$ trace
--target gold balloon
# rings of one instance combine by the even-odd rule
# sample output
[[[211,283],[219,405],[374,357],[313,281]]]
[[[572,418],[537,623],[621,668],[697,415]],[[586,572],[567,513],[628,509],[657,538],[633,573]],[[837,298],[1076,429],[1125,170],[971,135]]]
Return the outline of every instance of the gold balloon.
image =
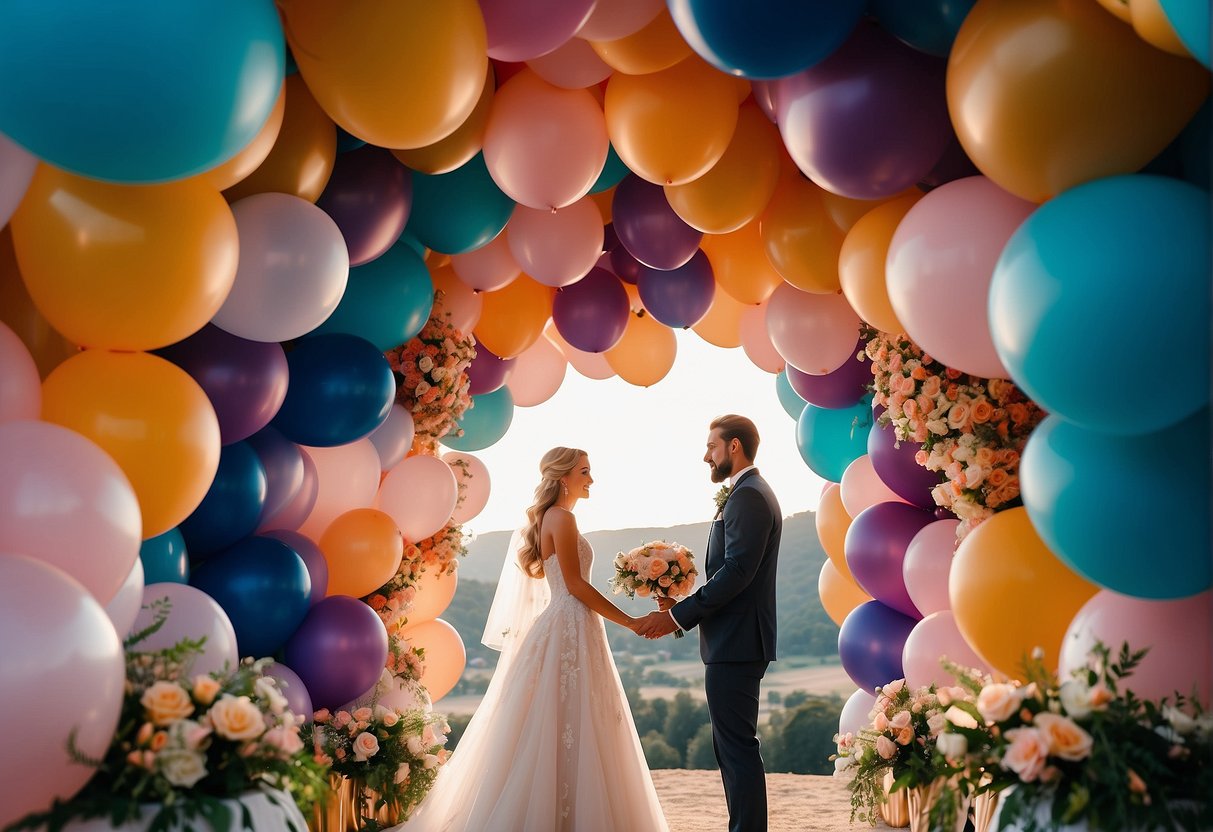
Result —
[[[643,387],[651,386],[665,377],[673,366],[677,350],[676,337],[671,329],[648,314],[631,314],[625,332],[617,344],[605,352],[606,361],[619,377],[631,384]]]
[[[498,358],[508,359],[515,357],[532,345],[540,337],[551,314],[554,290],[537,282],[526,274],[521,274],[502,289],[482,293],[482,312],[474,331],[476,339]]]
[[[490,63],[480,95],[470,115],[450,134],[432,144],[414,149],[392,150],[393,154],[403,163],[413,170],[432,175],[450,172],[462,166],[482,149],[489,115],[494,98],[496,86],[493,77],[493,69]]]
[[[458,583],[458,573],[442,574],[433,568],[422,573],[416,585],[416,594],[412,609],[408,615],[410,625],[414,625],[437,618],[448,608],[454,597]]]
[[[268,119],[252,141],[226,162],[199,175],[216,188],[223,190],[243,180],[262,164],[275,145],[284,120],[286,95],[286,87],[285,82]]]
[[[840,575],[847,580],[854,581],[845,557],[845,537],[853,519],[847,512],[841,498],[841,486],[836,483],[829,483],[823,491],[815,515],[815,521],[818,537],[824,550]]]
[[[874,599],[866,593],[850,578],[841,574],[830,559],[823,563],[819,574],[818,587],[819,597],[823,607],[833,622],[840,627],[849,613],[861,604]]]
[[[719,287],[740,303],[747,305],[759,304],[767,300],[774,291],[784,280],[769,260],[759,230],[759,221],[752,221],[739,229],[723,235],[705,234],[700,244],[711,265]]]
[[[692,50],[675,25],[668,9],[662,8],[653,20],[632,34],[610,41],[589,41],[591,47],[606,64],[622,73],[633,75],[644,75],[667,69],[691,55]]]
[[[827,214],[821,188],[802,176],[790,164],[784,167],[778,186],[759,221],[759,230],[770,262],[787,283],[806,292],[817,294],[831,294],[839,291],[838,258],[844,235]]]
[[[886,259],[892,237],[898,225],[911,208],[921,197],[922,193],[912,193],[876,206],[857,221],[846,235],[839,254],[838,269],[841,287],[845,297],[862,320],[882,331],[894,334],[906,331],[890,303],[886,281]]]

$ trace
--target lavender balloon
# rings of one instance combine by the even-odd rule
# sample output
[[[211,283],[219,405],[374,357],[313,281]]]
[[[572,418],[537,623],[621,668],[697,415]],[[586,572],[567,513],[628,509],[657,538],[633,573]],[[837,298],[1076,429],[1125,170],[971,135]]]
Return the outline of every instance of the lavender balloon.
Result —
[[[316,204],[334,220],[346,242],[349,253],[349,265],[353,267],[372,261],[388,250],[400,238],[409,217],[412,201],[412,174],[388,150],[368,145],[338,156],[331,176]]]
[[[264,515],[258,525],[258,533],[267,530],[283,529],[294,530],[303,524],[314,507],[319,493],[319,484],[318,473],[313,459],[305,452],[300,451],[303,468],[302,481],[294,496],[274,515]]]
[[[909,544],[919,530],[935,520],[931,513],[900,502],[884,502],[867,508],[854,518],[845,536],[844,551],[847,564],[857,584],[875,599],[905,615],[918,619],[922,617],[909,595],[903,578],[903,562]]]
[[[661,271],[642,265],[637,285],[641,299],[646,309],[660,322],[670,327],[688,328],[701,320],[711,306],[715,291],[715,280],[713,270],[705,253],[698,249],[687,263],[672,270]]]
[[[668,270],[677,268],[688,262],[698,250],[703,234],[683,221],[670,206],[661,186],[648,182],[634,174],[630,174],[617,185],[612,205],[612,215],[614,228],[624,248],[641,263],[655,269]]]
[[[595,267],[581,280],[558,291],[553,303],[553,320],[559,333],[571,346],[584,352],[601,353],[618,343],[626,329],[630,306],[626,290],[615,276],[603,269]]]
[[[869,691],[903,677],[902,653],[906,641],[917,622],[917,618],[912,618],[874,600],[863,603],[850,612],[843,622],[838,635],[838,649],[843,668],[858,687]]]
[[[337,595],[325,599],[311,608],[303,622],[287,642],[285,648],[286,663],[297,673],[310,693],[314,705],[323,708],[335,707],[357,696],[375,683],[385,665],[388,651],[387,633],[380,618],[369,606],[352,597]]]
[[[318,544],[299,532],[282,529],[276,529],[264,533],[262,536],[277,540],[287,545],[301,558],[308,572],[311,582],[311,590],[309,596],[309,605],[314,606],[326,597],[329,578],[328,564]]]
[[[868,435],[868,453],[874,469],[883,482],[895,493],[903,499],[923,509],[934,510],[936,506],[931,491],[941,480],[940,473],[926,469],[916,461],[916,455],[922,444],[910,440],[902,441],[899,448],[892,424],[880,425],[878,421]]]
[[[281,663],[274,661],[265,666],[265,675],[275,678],[278,682],[278,688],[285,698],[290,711],[301,718],[304,724],[312,722],[314,709],[310,695],[301,678],[289,667]]]
[[[297,494],[304,483],[304,468],[303,455],[298,445],[285,438],[274,428],[267,426],[248,438],[247,443],[255,451],[263,466],[266,477],[266,495],[258,524],[272,517],[286,507]]]
[[[819,407],[830,409],[848,408],[858,403],[867,393],[867,386],[872,381],[871,366],[865,356],[864,360],[850,359],[835,371],[824,375],[810,375],[799,370],[790,364],[786,365],[787,379],[792,389],[804,400]],[[864,343],[861,339],[856,346],[856,354],[862,351]]]
[[[468,392],[472,395],[479,395],[492,392],[504,385],[513,369],[516,359],[502,359],[491,352],[482,344],[476,344],[476,356],[468,367],[467,372],[470,384]]]

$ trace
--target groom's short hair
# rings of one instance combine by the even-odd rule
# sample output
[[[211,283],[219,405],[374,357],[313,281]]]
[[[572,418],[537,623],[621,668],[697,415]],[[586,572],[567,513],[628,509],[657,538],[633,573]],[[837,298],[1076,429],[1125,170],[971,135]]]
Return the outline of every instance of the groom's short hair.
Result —
[[[739,440],[744,454],[751,461],[755,459],[760,440],[758,431],[754,423],[750,419],[743,416],[732,414],[728,414],[715,418],[710,425],[710,430],[719,430],[722,439],[726,444],[735,438]]]

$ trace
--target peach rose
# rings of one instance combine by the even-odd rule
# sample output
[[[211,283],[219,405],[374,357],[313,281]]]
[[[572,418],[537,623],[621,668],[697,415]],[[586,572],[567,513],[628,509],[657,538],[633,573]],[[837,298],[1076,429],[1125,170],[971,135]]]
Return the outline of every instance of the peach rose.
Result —
[[[265,731],[264,719],[260,711],[247,696],[237,697],[226,695],[212,706],[208,715],[216,733],[228,739],[238,741],[255,739]]]
[[[202,705],[210,705],[218,694],[220,689],[220,685],[218,681],[207,675],[197,675],[193,681],[192,694],[195,701]]]
[[[983,399],[974,403],[972,410],[972,421],[979,424],[987,422],[993,413],[994,407],[987,401]]]
[[[186,717],[193,713],[194,705],[188,692],[175,682],[157,681],[144,692],[140,700],[151,722],[156,726],[164,726]]]
[[[373,716],[373,712],[371,708],[367,707],[360,707],[352,712],[351,717],[358,722],[369,722]]]
[[[653,558],[649,565],[649,579],[656,579],[668,572],[669,566],[667,562],[659,558]]]
[[[987,723],[1000,722],[1010,717],[1018,709],[1022,699],[1023,693],[1021,689],[1008,684],[997,683],[984,686],[977,698],[976,707]]]
[[[882,711],[878,711],[873,719],[873,729],[882,733],[888,729],[889,725],[888,719]]]
[[[1042,734],[1034,728],[1023,727],[1007,731],[1005,737],[1010,743],[1001,762],[1003,768],[1015,772],[1023,782],[1032,782],[1038,778],[1044,766],[1048,752],[1047,742]]]
[[[891,729],[900,730],[909,727],[911,722],[911,716],[909,712],[904,710],[896,713],[889,721],[889,725]]]
[[[1084,759],[1090,755],[1094,738],[1068,717],[1046,712],[1036,715],[1035,725],[1047,742],[1049,753],[1066,760],[1075,761]]]
[[[367,732],[361,732],[354,740],[352,748],[356,762],[364,762],[379,752],[379,744],[377,739],[374,734]]]
[[[914,740],[914,733],[913,729],[909,727],[901,728],[895,738],[896,743],[903,746],[907,746]]]
[[[877,738],[876,745],[877,752],[883,759],[888,760],[892,759],[897,753],[896,745],[887,737],[883,735]]]

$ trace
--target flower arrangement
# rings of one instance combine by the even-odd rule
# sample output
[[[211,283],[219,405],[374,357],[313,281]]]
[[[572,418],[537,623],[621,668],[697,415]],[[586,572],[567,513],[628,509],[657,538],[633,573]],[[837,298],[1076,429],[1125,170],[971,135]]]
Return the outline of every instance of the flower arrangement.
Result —
[[[933,359],[904,334],[892,335],[867,328],[865,353],[872,363],[874,403],[884,408],[880,424],[892,424],[898,441],[911,441],[922,445],[915,458],[920,465],[943,474],[945,480],[933,489],[934,502],[954,512],[961,521],[957,536],[961,538],[994,512],[1020,505],[1018,467],[1027,437],[1046,414],[1011,382],[1000,379],[984,379],[964,374]]]
[[[649,542],[626,553],[621,552],[616,555],[614,562],[615,573],[610,582],[614,594],[626,593],[629,598],[655,596],[665,598],[688,595],[693,587],[698,572],[691,551],[683,545],[658,540]]]
[[[332,772],[350,778],[375,795],[373,805],[364,807],[363,811],[373,815],[379,808],[390,807],[399,820],[405,819],[431,788],[441,766],[450,755],[445,746],[450,727],[442,716],[418,709],[398,710],[375,704],[348,711],[339,709],[335,714],[323,708],[315,713],[313,721],[305,730],[305,738],[313,747],[317,760],[330,766]]]
[[[716,507],[716,517],[718,518],[722,516],[725,505],[731,493],[731,486],[725,485],[718,490],[714,496],[714,500]]]
[[[1122,685],[1146,654],[1123,645],[1116,656],[1103,644],[1095,644],[1086,665],[1063,682],[1044,668],[1038,651],[1026,664],[1026,682],[969,684],[973,698],[958,705],[964,718],[949,721],[947,732],[967,754],[967,779],[982,789],[1002,791],[1001,824],[1025,830],[1056,829],[1067,823],[1085,822],[1093,829],[1213,829],[1213,714],[1203,711],[1198,703],[1179,695],[1156,702],[1141,700]]]
[[[69,802],[57,802],[47,812],[27,817],[12,829],[47,827],[54,832],[71,819],[106,818],[114,826],[141,818],[141,804],[160,804],[151,829],[168,829],[175,825],[194,829],[205,828],[204,821],[216,832],[239,828],[224,801],[261,786],[277,790],[279,800],[289,802],[286,792],[305,810],[327,789],[323,767],[307,753],[299,732],[303,717],[290,711],[275,679],[263,673],[270,659],[246,660],[228,672],[189,676],[188,671],[203,642],[184,640],[170,648],[143,652],[133,649],[163,625],[170,608],[167,599],[153,603],[154,624],[127,640],[126,689],[117,731],[103,760],[88,760],[71,746],[69,750],[78,763],[94,766],[98,771]]]
[[[436,448],[438,440],[452,431],[458,436],[463,434],[456,424],[471,405],[467,369],[476,354],[474,338],[453,326],[449,312],[444,311],[431,317],[418,335],[405,344],[385,353],[392,369],[401,376],[396,398],[414,417],[415,439],[422,448],[432,453]]]

